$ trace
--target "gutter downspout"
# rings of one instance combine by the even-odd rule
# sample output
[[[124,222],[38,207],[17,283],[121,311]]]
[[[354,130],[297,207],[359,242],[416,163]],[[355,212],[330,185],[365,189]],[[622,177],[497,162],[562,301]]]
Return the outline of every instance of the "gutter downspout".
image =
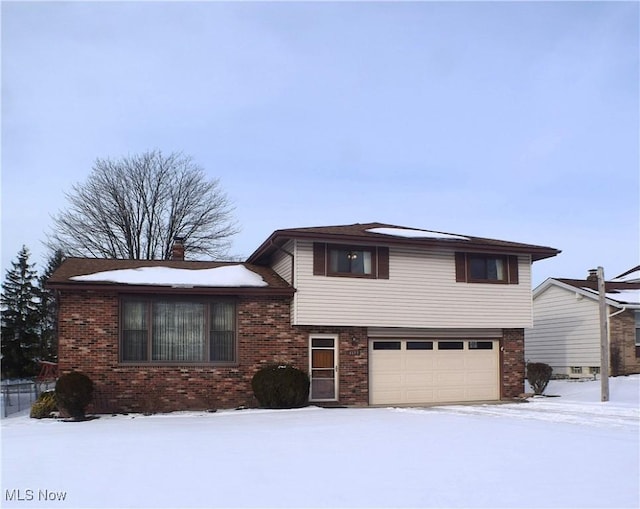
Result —
[[[623,306],[620,310],[614,313],[608,315],[608,318],[611,318],[626,311],[627,310],[627,306]]]

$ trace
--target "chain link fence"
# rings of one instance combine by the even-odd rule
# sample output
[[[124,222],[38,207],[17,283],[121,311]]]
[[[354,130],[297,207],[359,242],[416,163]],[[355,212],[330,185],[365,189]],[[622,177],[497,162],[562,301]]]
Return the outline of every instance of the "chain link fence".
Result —
[[[37,382],[33,380],[20,380],[16,381],[2,381],[1,386],[0,414],[3,418],[30,408],[33,403],[42,392],[54,389],[55,385],[55,381],[47,382]]]

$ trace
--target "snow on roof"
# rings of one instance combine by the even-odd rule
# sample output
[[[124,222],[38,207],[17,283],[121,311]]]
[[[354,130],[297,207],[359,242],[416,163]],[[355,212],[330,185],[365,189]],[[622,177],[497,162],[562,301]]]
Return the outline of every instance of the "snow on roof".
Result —
[[[464,240],[471,240],[467,237],[444,233],[435,232],[431,231],[401,228],[389,228],[382,227],[367,229],[367,232],[400,237],[411,238],[424,238],[441,239]]]
[[[106,282],[137,285],[216,287],[264,287],[269,285],[261,276],[253,272],[242,265],[230,265],[206,269],[182,269],[166,267],[145,267],[107,271],[84,275],[70,277],[71,280],[89,282]]]
[[[621,290],[609,291],[605,294],[606,298],[623,304],[627,304],[636,305],[640,304],[640,289],[622,289]],[[591,288],[586,287],[582,287],[582,289],[594,295],[598,295],[598,291]]]
[[[631,304],[640,304],[640,290],[634,289],[628,290],[621,290],[614,292],[607,292],[606,297],[610,299],[615,300],[622,303]]]
[[[637,266],[628,271],[621,275],[616,277],[612,281],[616,282],[620,282],[635,283],[640,282],[640,266]]]

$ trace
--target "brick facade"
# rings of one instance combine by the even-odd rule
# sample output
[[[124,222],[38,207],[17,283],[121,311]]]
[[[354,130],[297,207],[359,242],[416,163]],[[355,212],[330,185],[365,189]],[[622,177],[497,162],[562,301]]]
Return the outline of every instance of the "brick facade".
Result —
[[[522,393],[524,389],[525,371],[526,370],[524,356],[524,329],[503,329],[503,337],[501,343],[501,377],[502,381],[501,398],[507,399],[516,397]]]
[[[80,371],[88,375],[96,384],[94,411],[113,412],[141,411],[148,412],[193,409],[232,408],[240,406],[253,407],[257,405],[251,386],[251,378],[260,366],[270,363],[288,363],[308,372],[309,356],[309,335],[315,333],[337,334],[339,339],[339,403],[353,405],[366,405],[368,401],[366,329],[345,327],[290,327],[290,297],[239,297],[237,304],[238,365],[231,367],[212,367],[199,365],[163,366],[145,364],[131,365],[119,364],[118,297],[115,293],[86,291],[61,292],[59,328],[59,372]]]
[[[258,406],[251,388],[251,378],[261,366],[271,363],[291,364],[305,371],[309,369],[309,334],[334,334],[338,336],[339,352],[339,405],[368,405],[368,346],[367,329],[363,327],[291,327],[290,322],[290,297],[239,297],[237,303],[238,365],[231,367],[216,367],[204,365],[175,365],[123,364],[119,363],[118,298],[117,293],[83,290],[73,292],[61,291],[59,327],[59,372],[80,371],[88,375],[96,385],[95,402],[92,411],[107,412],[150,412],[195,409],[229,408]],[[524,372],[524,329],[504,329],[501,344],[501,398],[512,398],[523,392]]]
[[[610,318],[610,356],[611,374],[614,376],[640,373],[640,359],[638,349],[635,345],[635,310],[628,310]]]

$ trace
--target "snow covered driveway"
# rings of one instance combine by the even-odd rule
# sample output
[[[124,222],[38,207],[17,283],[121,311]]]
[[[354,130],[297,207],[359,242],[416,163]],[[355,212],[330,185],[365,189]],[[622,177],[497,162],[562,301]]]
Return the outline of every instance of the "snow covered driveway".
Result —
[[[619,428],[634,431],[638,430],[640,415],[638,408],[622,408],[610,407],[605,404],[589,405],[582,403],[552,403],[547,400],[536,400],[531,404],[464,406],[443,407],[416,411],[424,411],[439,412],[448,414],[505,417],[509,417],[517,419],[536,420],[548,422],[565,423],[604,428]]]
[[[86,423],[70,423],[14,417],[2,421],[2,507],[487,507],[640,507],[638,376],[612,379],[611,402],[599,403],[599,382],[553,382],[548,392],[562,397],[533,399],[531,403],[495,405],[418,408],[321,409],[314,407],[288,411],[249,410],[208,413],[189,412],[148,416],[106,416]]]

